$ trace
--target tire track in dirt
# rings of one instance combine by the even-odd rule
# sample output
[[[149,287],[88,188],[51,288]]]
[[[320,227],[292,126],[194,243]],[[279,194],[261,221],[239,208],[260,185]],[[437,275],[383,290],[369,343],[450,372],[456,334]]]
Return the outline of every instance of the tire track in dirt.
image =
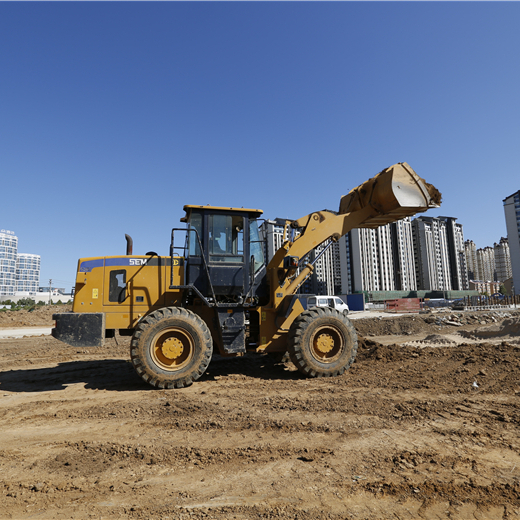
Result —
[[[440,348],[383,345],[372,339],[361,339],[358,356],[351,369],[338,379],[305,379],[289,365],[274,364],[262,355],[230,360],[215,358],[202,380],[183,390],[150,390],[134,373],[128,361],[128,339],[121,339],[100,349],[73,349],[46,337],[0,341],[0,510],[5,517],[22,518],[151,518],[242,519],[279,518],[316,519],[375,518],[520,518],[519,347],[505,340]],[[401,335],[411,319],[391,324]]]

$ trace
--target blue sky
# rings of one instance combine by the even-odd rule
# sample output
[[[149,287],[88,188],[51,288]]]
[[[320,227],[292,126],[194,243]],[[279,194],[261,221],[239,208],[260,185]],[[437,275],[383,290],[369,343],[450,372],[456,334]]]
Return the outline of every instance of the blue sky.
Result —
[[[0,228],[15,231],[19,239],[19,252],[42,255],[41,285],[73,286],[78,257],[124,254],[126,232],[132,236],[136,255],[152,250],[168,255],[170,228],[179,226],[184,203],[263,208],[266,217],[298,218],[316,210],[338,207],[340,196],[393,163],[405,161],[443,193],[443,207],[427,214],[454,216],[464,227],[465,238],[484,248],[506,235],[502,199],[520,189],[520,157],[520,3],[454,2],[210,3],[0,2]]]

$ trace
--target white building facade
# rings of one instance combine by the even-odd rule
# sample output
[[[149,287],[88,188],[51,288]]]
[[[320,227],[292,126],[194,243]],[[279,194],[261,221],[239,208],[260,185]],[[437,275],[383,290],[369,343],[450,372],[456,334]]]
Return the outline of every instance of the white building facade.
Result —
[[[435,290],[440,291],[469,289],[469,280],[462,224],[457,223],[454,217],[418,217],[412,221],[409,216],[396,222],[375,228],[354,228],[325,251],[314,264],[314,272],[299,289],[302,294],[350,294],[358,292]],[[274,254],[290,236],[289,228],[285,219],[266,220],[262,226],[262,235],[267,238],[266,257],[269,261]],[[329,244],[325,242],[299,262],[312,263]]]
[[[477,270],[478,276],[477,280],[482,281],[487,281],[487,282],[495,280],[495,261],[494,248],[488,246],[484,248],[479,248],[476,253],[477,257]]]
[[[365,291],[412,291],[417,289],[417,284],[411,219],[407,217],[396,222],[373,229],[367,228],[352,229],[339,243],[340,260],[341,268],[342,294]]]
[[[496,271],[496,275],[497,281],[502,282],[512,277],[512,273],[510,253],[509,248],[508,239],[504,237],[501,237],[500,242],[494,244],[495,267]]]
[[[25,292],[33,294],[39,291],[40,272],[40,256],[33,254],[17,254],[16,273],[17,292]]]
[[[410,216],[389,225],[392,231],[394,254],[395,286],[396,290],[409,291],[417,290],[417,283],[415,262],[413,244],[412,222]]]
[[[452,289],[451,284],[450,268],[448,248],[448,240],[446,226],[446,222],[437,218],[429,217],[418,217],[412,221],[414,246],[414,252],[416,263],[416,270],[419,289],[426,290],[438,290],[443,291]]]
[[[350,237],[351,286],[353,292],[393,290],[395,286],[394,279],[392,243],[389,224],[375,229],[361,228],[354,229],[349,233]]]
[[[0,296],[14,296],[18,293],[23,293],[29,296],[36,294],[38,291],[40,276],[40,256],[32,254],[22,254],[18,253],[18,238],[13,231],[4,230],[0,230]]]
[[[520,293],[520,190],[503,200],[508,242],[510,254],[513,283],[515,293]]]
[[[0,295],[10,296],[14,296],[16,289],[16,264],[18,245],[18,237],[15,236],[14,232],[2,229],[0,232]]]
[[[479,280],[477,260],[477,256],[476,251],[477,251],[476,244],[471,240],[466,240],[464,244],[464,249],[465,253],[468,276],[468,280]]]
[[[447,240],[448,256],[450,267],[450,284],[452,290],[469,290],[469,285],[465,253],[463,229],[462,225],[456,222],[457,219],[453,217],[439,217],[439,220],[445,221]]]

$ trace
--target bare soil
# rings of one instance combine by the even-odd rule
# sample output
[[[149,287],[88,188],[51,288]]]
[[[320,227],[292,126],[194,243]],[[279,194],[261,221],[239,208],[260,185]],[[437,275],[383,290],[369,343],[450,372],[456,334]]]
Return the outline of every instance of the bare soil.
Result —
[[[72,304],[65,304],[63,305],[55,305],[49,306],[45,305],[41,306],[36,306],[30,311],[26,310],[12,311],[6,310],[0,311],[0,329],[20,327],[38,327],[36,326],[46,327],[53,326],[52,314],[63,312],[67,312],[72,310]]]
[[[48,336],[0,340],[0,518],[261,519],[505,519],[520,518],[520,313],[487,311],[476,313],[447,313],[353,320],[360,337],[358,356],[350,370],[338,379],[305,379],[291,365],[275,364],[266,356],[254,355],[227,360],[216,356],[200,381],[183,390],[153,390],[140,380],[129,363],[129,338],[110,340],[104,348],[78,349],[66,346]],[[64,307],[13,317],[0,312],[0,326],[52,326],[51,314]]]

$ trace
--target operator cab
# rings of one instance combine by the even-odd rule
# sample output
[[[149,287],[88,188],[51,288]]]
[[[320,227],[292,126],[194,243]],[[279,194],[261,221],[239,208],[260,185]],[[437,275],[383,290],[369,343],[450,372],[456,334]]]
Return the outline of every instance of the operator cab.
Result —
[[[218,301],[242,303],[254,283],[255,276],[264,265],[263,243],[260,238],[257,218],[264,212],[254,209],[187,205],[183,207],[187,215],[180,221],[188,223],[186,265],[186,285],[194,285],[206,298],[213,298],[213,293]]]

